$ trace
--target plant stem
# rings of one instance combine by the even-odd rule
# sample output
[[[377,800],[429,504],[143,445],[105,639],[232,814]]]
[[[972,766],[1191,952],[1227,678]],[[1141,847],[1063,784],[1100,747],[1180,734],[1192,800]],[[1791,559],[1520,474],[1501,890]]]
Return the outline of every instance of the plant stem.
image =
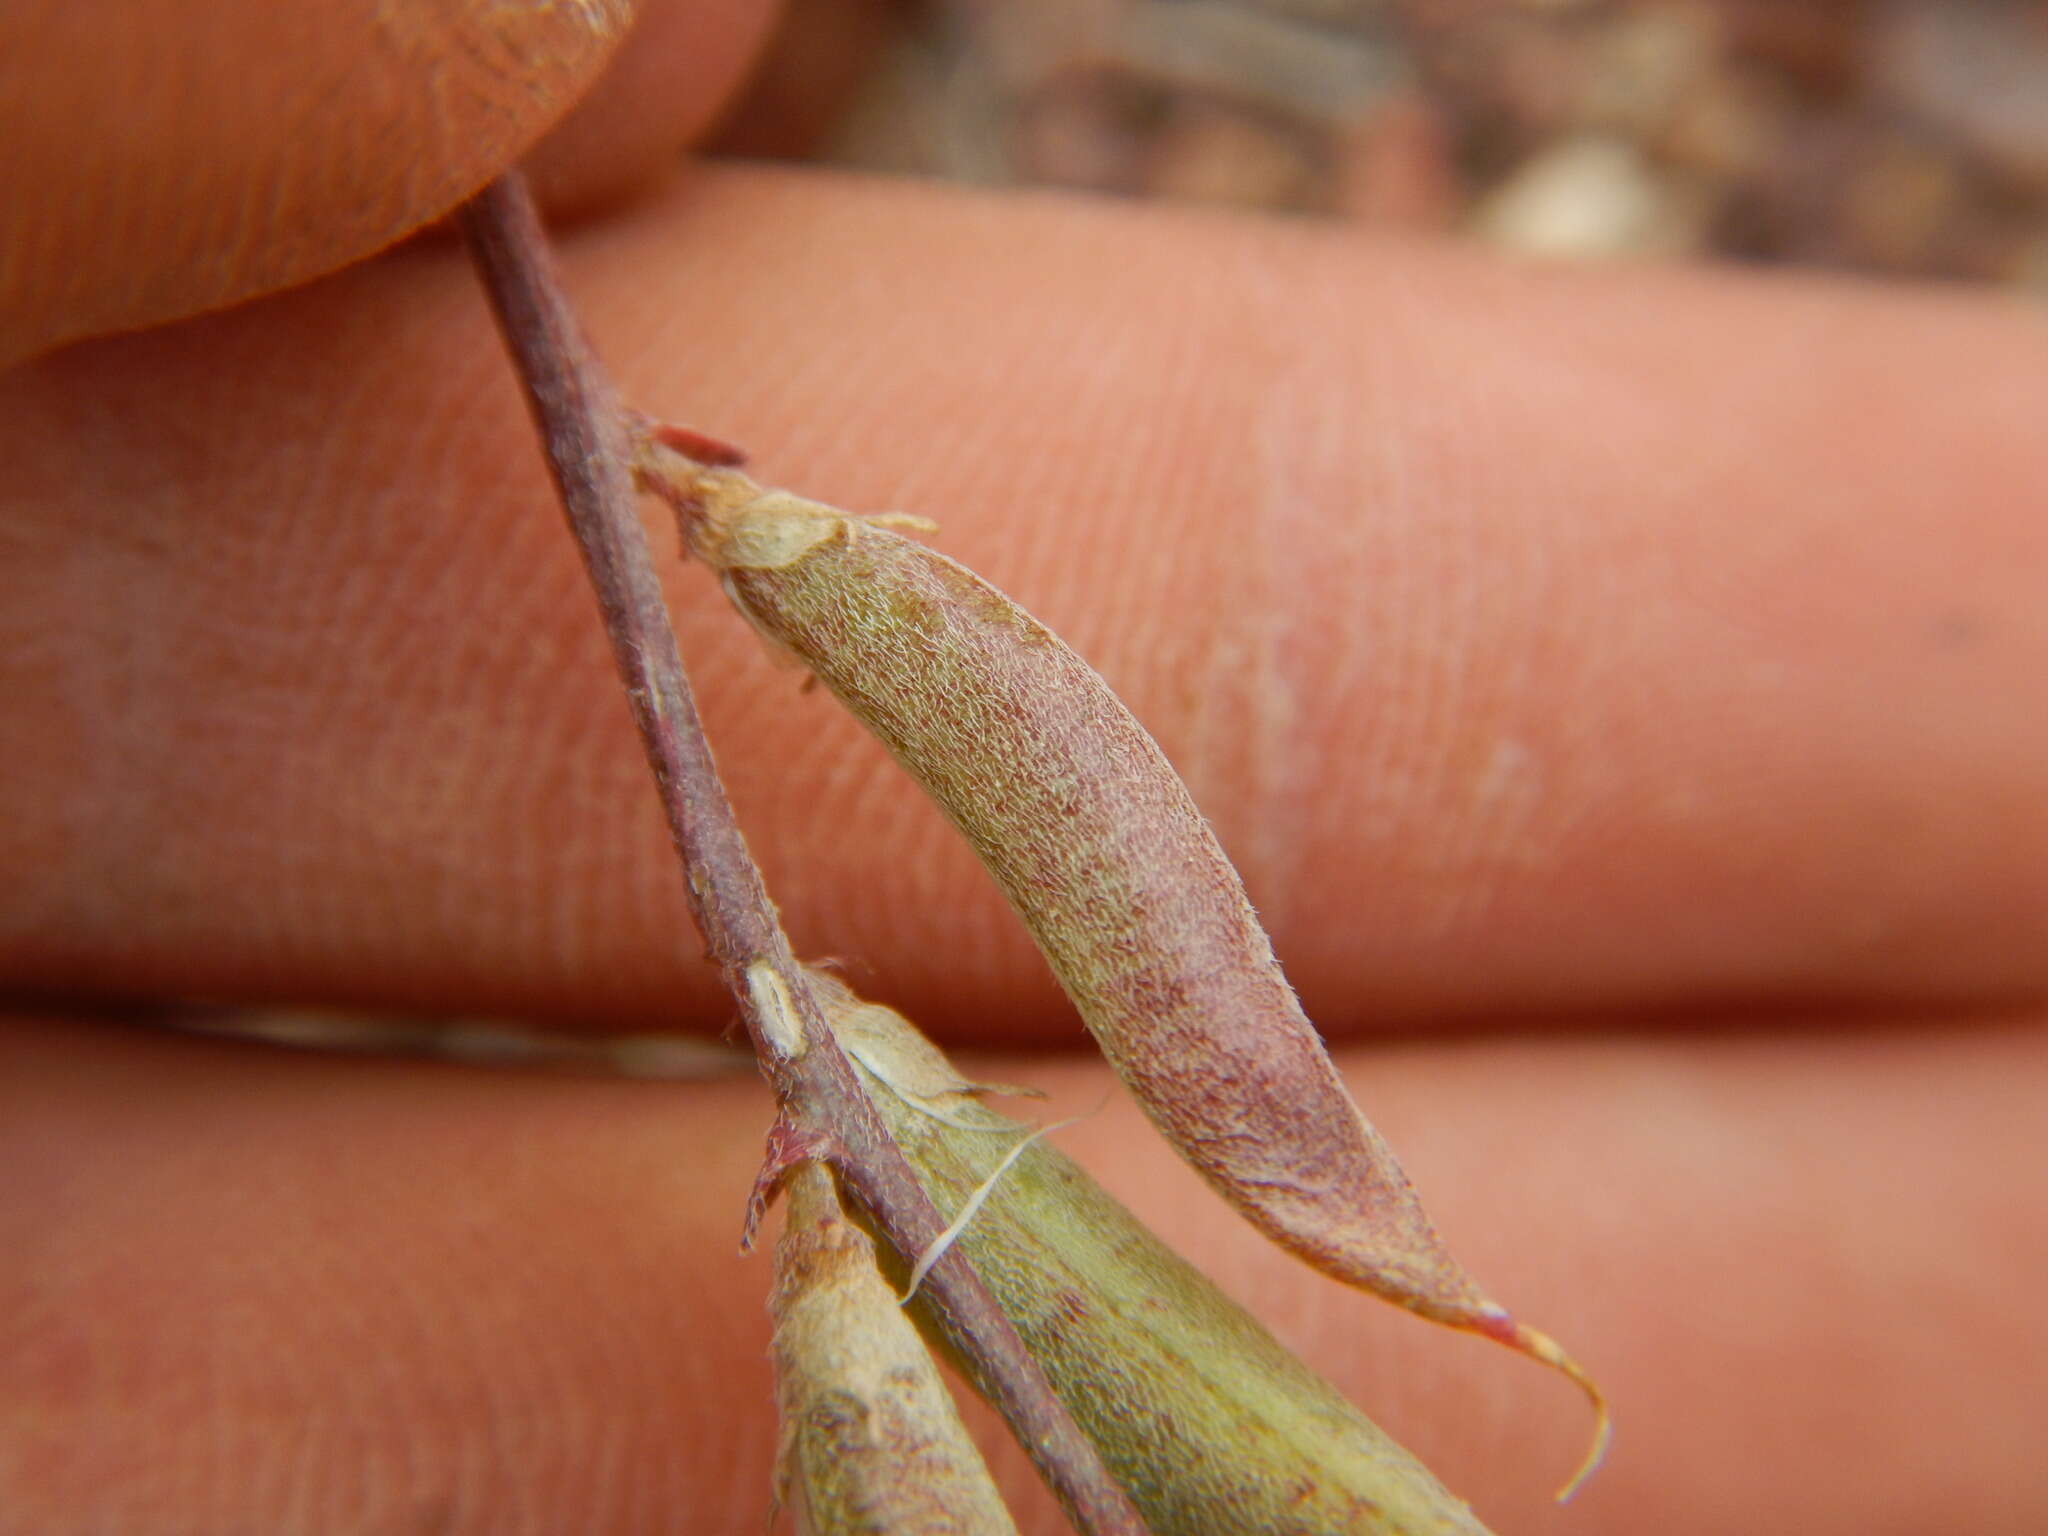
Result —
[[[513,171],[484,188],[458,215],[463,234],[526,393],[564,509],[585,561],[682,863],[696,922],[739,1007],[762,1067],[774,1090],[791,1155],[825,1155],[905,1262],[914,1262],[943,1230],[944,1222],[880,1121],[814,998],[739,830],[699,720],[648,552],[630,477],[628,426],[615,392],[584,340],[555,274],[552,257],[523,178]],[[942,1326],[1084,1536],[1142,1535],[1143,1523],[963,1255],[953,1247],[924,1281]]]

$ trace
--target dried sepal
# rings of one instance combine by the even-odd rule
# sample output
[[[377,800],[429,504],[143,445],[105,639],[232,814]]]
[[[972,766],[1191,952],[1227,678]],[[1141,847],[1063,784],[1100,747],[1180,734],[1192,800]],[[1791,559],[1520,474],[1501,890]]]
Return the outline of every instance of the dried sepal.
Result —
[[[1484,1527],[1427,1470],[1055,1148],[1038,1138],[1015,1152],[1029,1128],[987,1109],[968,1088],[928,1095],[881,1075],[910,1062],[919,1080],[932,1080],[918,1065],[943,1056],[898,1013],[855,997],[835,978],[818,976],[812,982],[836,1033],[861,1065],[879,1114],[942,1210],[957,1210],[984,1185],[987,1197],[956,1240],[1043,1367],[1071,1413],[1138,1506],[1154,1536],[1233,1536],[1266,1531],[1317,1536],[1484,1536]],[[1015,1163],[991,1184],[990,1176],[1013,1151]]]
[[[938,1375],[932,1358],[876,1264],[874,1242],[844,1216],[831,1173],[816,1161],[794,1167],[785,1180],[786,1226],[776,1248],[776,1279],[770,1301],[781,1430],[777,1461],[777,1498],[796,1505],[801,1530],[823,1536],[1017,1536],[1012,1522]]]
[[[733,602],[777,650],[796,656],[883,741],[967,837],[1026,924],[1120,1078],[1171,1144],[1262,1232],[1320,1269],[1441,1323],[1483,1334],[1564,1371],[1587,1392],[1599,1418],[1593,1449],[1566,1493],[1596,1465],[1608,1438],[1607,1408],[1595,1385],[1564,1351],[1488,1297],[1444,1247],[1393,1153],[1356,1107],[1279,967],[1235,871],[1160,748],[1091,667],[1011,599],[957,563],[864,519],[782,492],[644,437],[640,481],[677,507],[687,547],[716,571]]]

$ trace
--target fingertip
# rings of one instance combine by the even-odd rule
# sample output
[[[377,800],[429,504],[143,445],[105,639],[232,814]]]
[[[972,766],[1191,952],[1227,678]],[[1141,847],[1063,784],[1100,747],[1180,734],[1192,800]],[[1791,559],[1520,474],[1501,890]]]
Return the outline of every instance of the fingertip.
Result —
[[[773,0],[652,0],[643,5],[625,40],[588,93],[538,143],[522,164],[539,202],[557,219],[575,219],[598,213],[625,202],[672,170],[685,149],[702,138],[730,103],[769,39],[781,6]]]
[[[126,7],[113,27],[89,7],[12,7],[0,21],[0,91],[16,101],[18,133],[0,167],[0,206],[35,210],[0,251],[0,361],[22,358],[82,336],[157,324],[295,284],[360,259],[425,226],[530,149],[546,200],[560,212],[589,211],[649,180],[716,115],[735,87],[772,21],[771,0],[648,4],[636,24],[634,0],[506,7],[451,0],[396,8],[152,2]]]

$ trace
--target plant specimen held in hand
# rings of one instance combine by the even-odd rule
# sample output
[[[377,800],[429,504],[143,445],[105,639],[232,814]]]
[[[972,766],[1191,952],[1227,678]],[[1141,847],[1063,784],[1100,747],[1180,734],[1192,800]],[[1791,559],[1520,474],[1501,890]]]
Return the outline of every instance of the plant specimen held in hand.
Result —
[[[1007,1531],[1010,1524],[882,1279],[915,1293],[913,1312],[1005,1416],[1083,1532],[1478,1532],[1464,1505],[1034,1133],[981,1107],[978,1092],[902,1019],[797,963],[740,837],[699,728],[630,498],[636,481],[678,513],[686,549],[716,572],[736,607],[779,649],[793,655],[880,738],[943,808],[1005,891],[1120,1078],[1177,1151],[1265,1235],[1322,1270],[1437,1321],[1492,1337],[1565,1371],[1591,1395],[1600,1423],[1580,1480],[1605,1449],[1606,1405],[1560,1347],[1492,1302],[1444,1249],[1392,1153],[1354,1105],[1283,975],[1221,848],[1156,744],[1086,663],[991,585],[888,525],[755,485],[726,444],[625,413],[577,335],[522,188],[501,181],[467,207],[463,225],[525,383],[655,771],[710,953],[732,988],[778,1105],[747,1228],[780,1186],[791,1194],[774,1295],[785,1487],[814,1531]]]

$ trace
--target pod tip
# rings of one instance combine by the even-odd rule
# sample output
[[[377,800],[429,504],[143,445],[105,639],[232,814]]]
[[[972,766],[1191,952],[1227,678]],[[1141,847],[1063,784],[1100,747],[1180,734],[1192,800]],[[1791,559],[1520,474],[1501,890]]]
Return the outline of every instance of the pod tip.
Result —
[[[1596,1415],[1594,1435],[1589,1451],[1578,1468],[1556,1495],[1559,1504],[1569,1501],[1599,1467],[1607,1454],[1612,1438],[1612,1415],[1605,1396],[1586,1371],[1548,1335],[1513,1320],[1504,1319],[1509,1325],[1496,1336],[1521,1352],[1562,1372],[1585,1393]]]

